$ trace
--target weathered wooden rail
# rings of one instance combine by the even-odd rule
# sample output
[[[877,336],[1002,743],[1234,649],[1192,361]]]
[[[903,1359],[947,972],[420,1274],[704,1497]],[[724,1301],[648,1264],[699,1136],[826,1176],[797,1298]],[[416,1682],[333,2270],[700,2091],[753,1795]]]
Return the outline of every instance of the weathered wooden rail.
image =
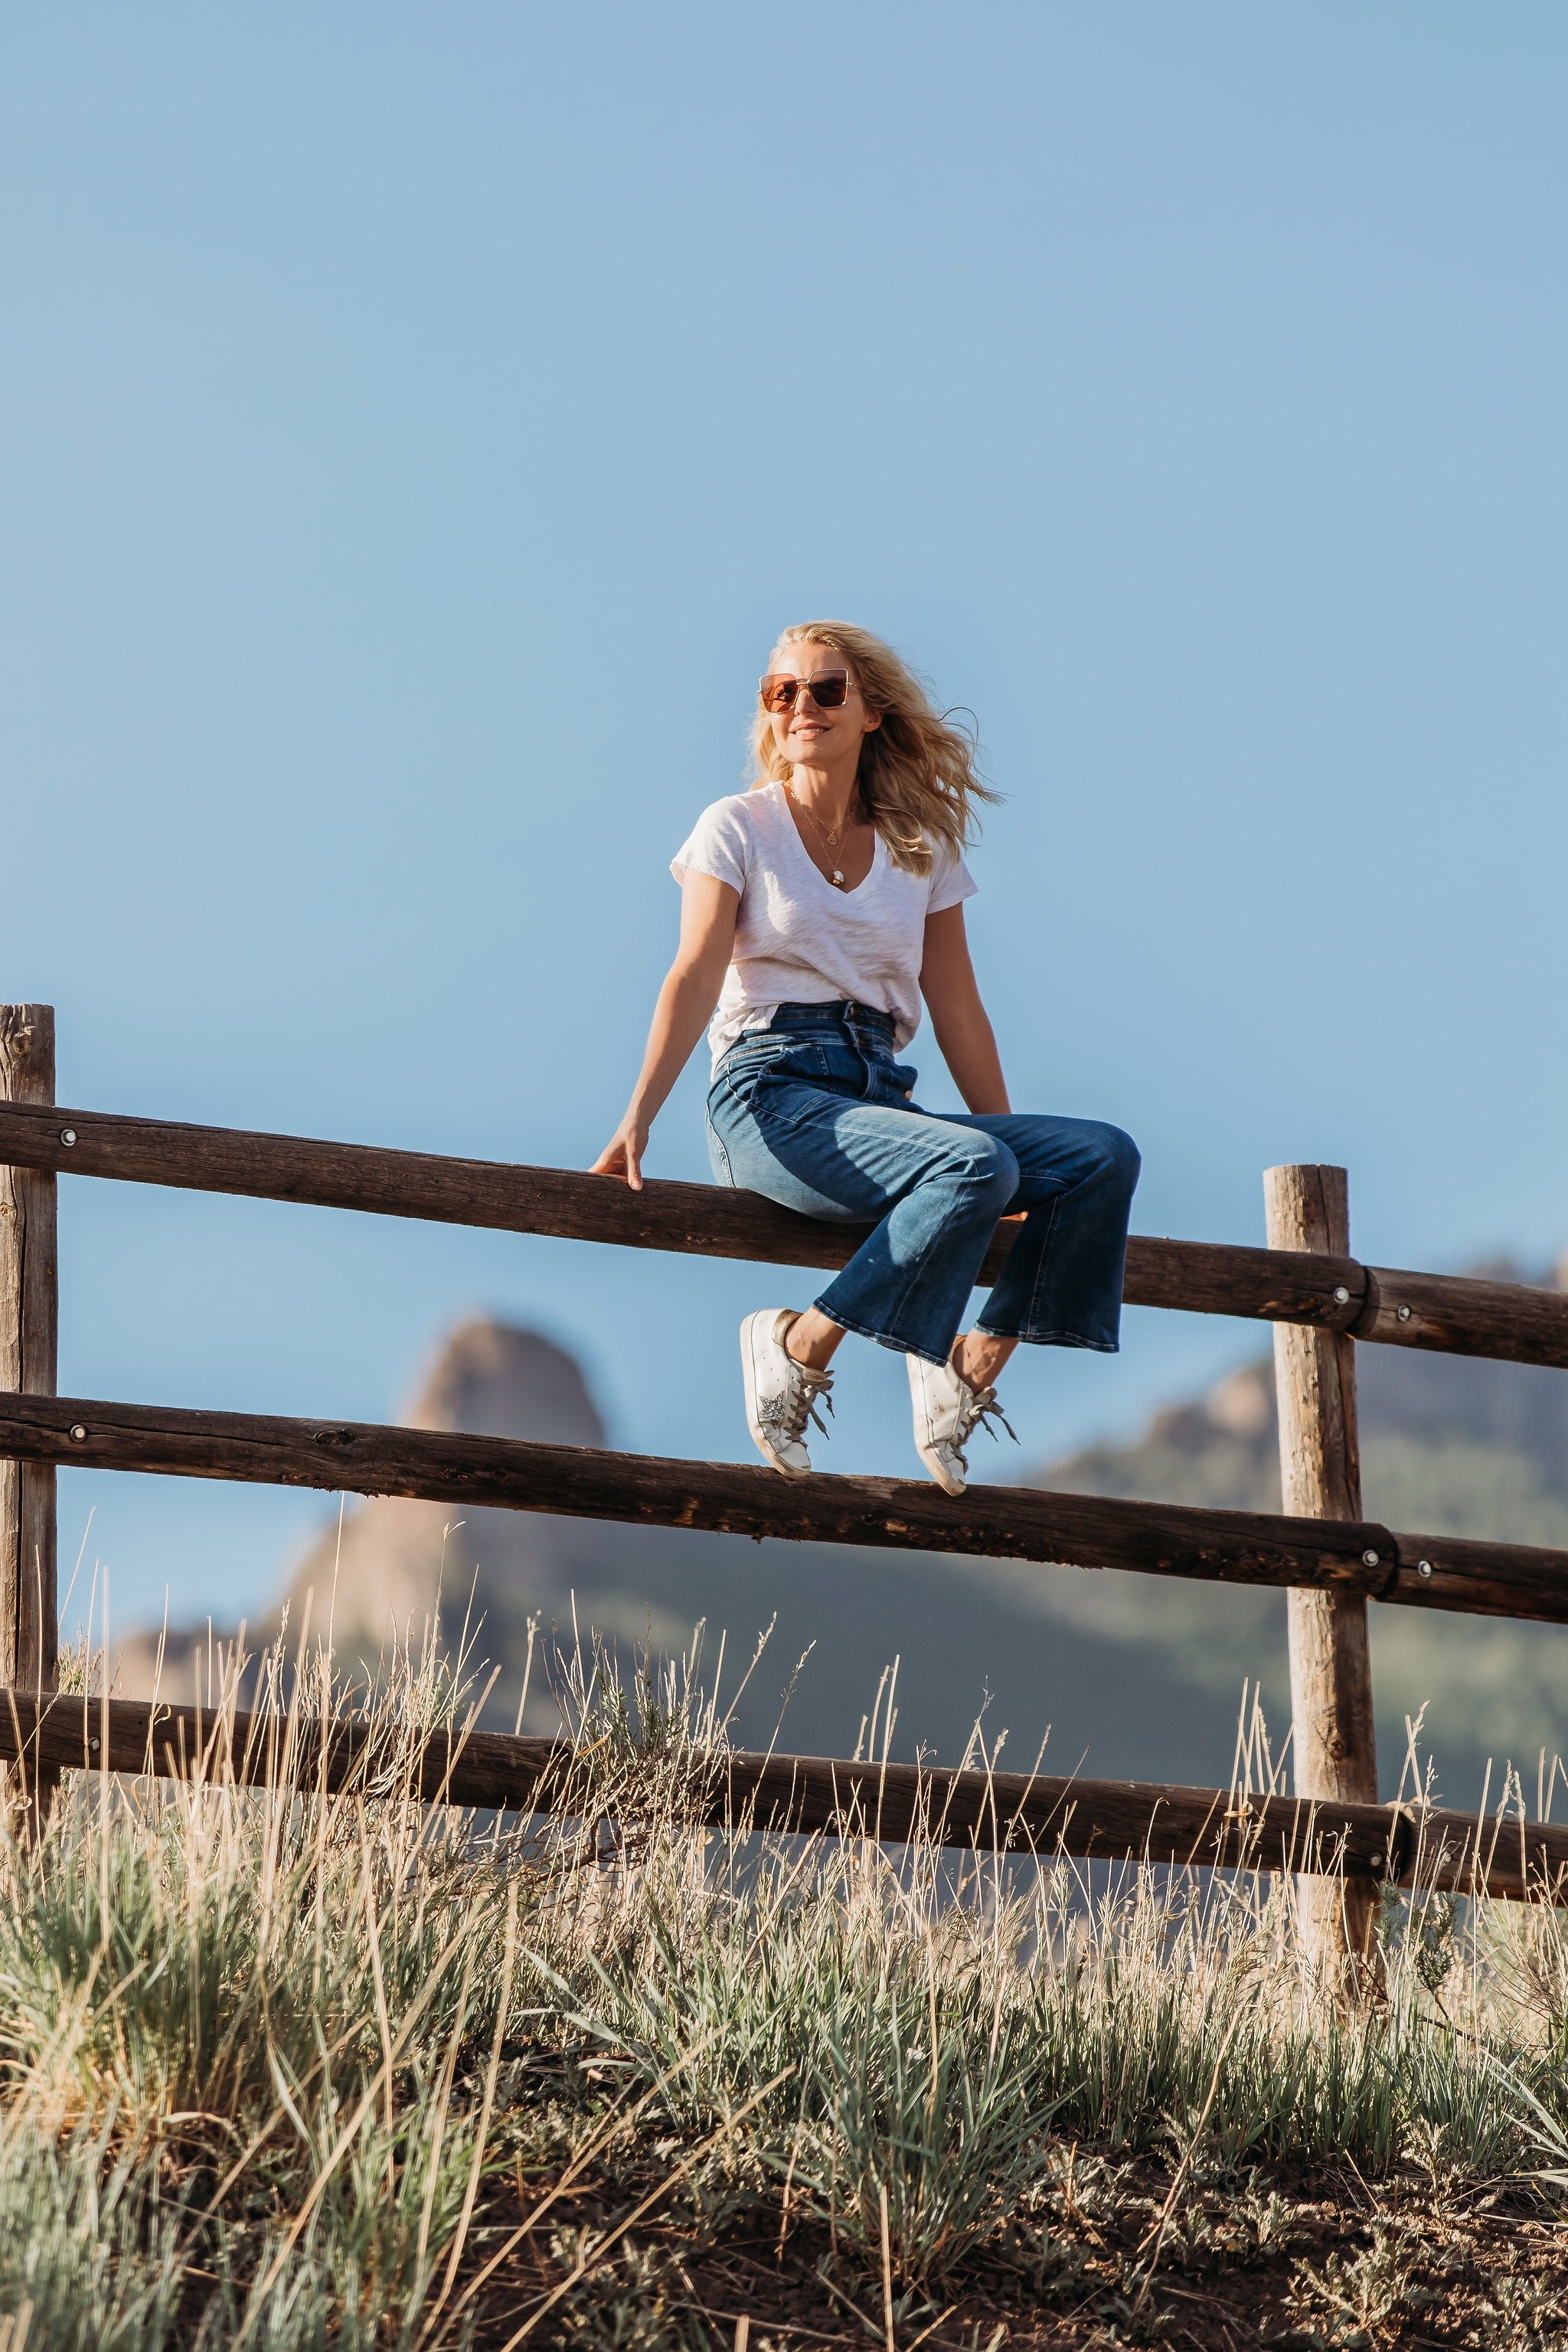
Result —
[[[720,1750],[692,1753],[679,1783],[662,1769],[647,1800],[659,1816],[727,1829],[861,1836],[894,1843],[919,1837],[951,1847],[1023,1855],[1301,1873],[1517,1899],[1560,1900],[1568,1883],[1568,1827],[1424,1808],[1386,1807],[1178,1786]],[[30,1779],[70,1769],[382,1799],[411,1794],[426,1802],[486,1811],[585,1816],[613,1801],[619,1828],[636,1827],[637,1791],[636,1766],[605,1782],[567,1742],[455,1727],[407,1743],[377,1724],[340,1717],[324,1728],[298,1715],[0,1690],[0,1753]]]
[[[803,1218],[741,1192],[653,1181],[635,1194],[616,1181],[580,1173],[58,1108],[54,1103],[53,1014],[47,1006],[0,1007],[0,1683],[10,1685],[12,1753],[41,1787],[59,1766],[83,1762],[81,1722],[49,1694],[55,1664],[54,1473],[59,1464],[383,1494],[771,1537],[1035,1560],[1289,1589],[1298,1794],[1242,1816],[1216,1791],[879,1769],[871,1810],[869,1768],[828,1759],[726,1758],[723,1805],[743,1799],[774,1826],[859,1828],[897,1837],[918,1821],[967,1843],[1052,1835],[1063,1853],[1152,1854],[1342,1874],[1349,1895],[1306,1910],[1324,1958],[1366,1942],[1371,1877],[1404,1880],[1419,1845],[1444,1884],[1555,1895],[1568,1863],[1568,1832],[1427,1812],[1417,1825],[1376,1805],[1366,1601],[1568,1623],[1568,1553],[1391,1531],[1362,1516],[1352,1342],[1362,1340],[1568,1369],[1568,1293],[1369,1266],[1351,1255],[1343,1171],[1291,1167],[1268,1172],[1269,1249],[1133,1237],[1123,1294],[1133,1304],[1270,1322],[1275,1330],[1286,1514],[1206,1511],[1010,1487],[973,1487],[956,1502],[924,1483],[825,1476],[793,1485],[764,1470],[326,1421],[195,1412],[56,1396],[54,1219],[58,1173],[200,1190],[620,1245],[828,1269],[847,1263],[866,1228]],[[563,1765],[559,1749],[475,1733],[445,1767],[438,1793],[472,1804],[543,1804]],[[89,1758],[100,1769],[165,1769],[200,1729],[175,1708],[153,1717],[112,1702]],[[1001,1225],[981,1276],[993,1279],[1014,1236]],[[234,1756],[278,1753],[249,1726]],[[317,1759],[336,1788],[337,1748]]]
[[[454,1504],[771,1538],[1132,1571],[1201,1581],[1337,1591],[1415,1607],[1568,1623],[1568,1553],[1391,1531],[1378,1524],[1155,1504],[1018,1486],[972,1486],[955,1500],[928,1482],[826,1475],[788,1483],[763,1466],[674,1459],[412,1428],[0,1393],[0,1454],[26,1462],[437,1500]]]
[[[0,1165],[644,1248],[831,1270],[847,1264],[868,1228],[808,1219],[743,1191],[651,1179],[636,1193],[617,1180],[578,1172],[0,1101]],[[1568,1368],[1568,1295],[1541,1288],[1372,1267],[1347,1256],[1133,1236],[1129,1244],[1124,1296],[1130,1305],[1342,1329],[1363,1340]],[[1014,1235],[1003,1225],[982,1270],[982,1282],[994,1280]]]

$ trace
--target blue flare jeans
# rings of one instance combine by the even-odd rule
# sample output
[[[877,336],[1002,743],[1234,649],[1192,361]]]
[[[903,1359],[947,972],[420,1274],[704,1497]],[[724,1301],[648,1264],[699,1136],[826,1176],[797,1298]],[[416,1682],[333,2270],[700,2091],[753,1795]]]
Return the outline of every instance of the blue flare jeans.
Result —
[[[780,1005],[766,1028],[744,1034],[718,1064],[708,1101],[707,1129],[715,1177],[815,1218],[872,1223],[872,1232],[814,1305],[835,1323],[888,1348],[945,1363],[999,1217],[1027,1212],[975,1327],[985,1333],[1040,1344],[1117,1351],[1129,1208],[1141,1165],[1137,1148],[1121,1129],[1099,1122],[1031,1114],[925,1113],[912,1100],[918,1073],[894,1059],[890,1015],[853,1003]]]

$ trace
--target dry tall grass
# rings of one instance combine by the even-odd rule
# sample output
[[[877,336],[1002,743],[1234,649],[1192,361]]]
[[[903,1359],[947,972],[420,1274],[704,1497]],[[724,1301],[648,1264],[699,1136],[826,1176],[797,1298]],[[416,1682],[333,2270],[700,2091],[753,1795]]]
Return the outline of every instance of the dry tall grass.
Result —
[[[415,1801],[397,1759],[474,1696],[434,1653],[398,1660],[374,1695],[337,1689],[319,1655],[287,1689],[296,1715],[370,1707],[385,1735],[376,1782],[352,1797],[68,1778],[41,1847],[0,1846],[0,2347],[288,2348],[570,2343],[654,2352],[666,2346],[875,2338],[902,2346],[994,2341],[992,2316],[1018,2341],[1142,2340],[1208,2278],[1261,2277],[1301,2343],[1392,2342],[1422,2308],[1411,2207],[1552,2229],[1568,2153],[1568,1937],[1560,1913],[1415,1898],[1389,1907],[1385,2004],[1350,2017],[1323,2003],[1296,1958],[1288,1885],[1131,1873],[1094,1891],[1072,1867],[700,1832],[680,1819],[692,1753],[723,1737],[689,1665],[621,1689],[605,1665],[564,1678],[584,1778],[573,1820],[483,1823]],[[1552,2342],[1553,2272],[1531,2254],[1513,2305],[1471,2296],[1484,2344]],[[1330,2182],[1360,2182],[1373,2218],[1329,2255],[1300,2217]],[[286,1695],[282,1658],[263,1666],[263,1701]]]

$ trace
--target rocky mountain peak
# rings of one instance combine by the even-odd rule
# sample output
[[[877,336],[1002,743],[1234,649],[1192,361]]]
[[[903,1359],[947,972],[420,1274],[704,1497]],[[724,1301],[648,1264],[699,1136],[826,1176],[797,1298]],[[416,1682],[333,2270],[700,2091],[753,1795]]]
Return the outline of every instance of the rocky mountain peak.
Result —
[[[437,1349],[402,1416],[408,1425],[426,1429],[532,1440],[540,1443],[604,1447],[605,1428],[576,1359],[536,1332],[478,1315],[459,1325]]]

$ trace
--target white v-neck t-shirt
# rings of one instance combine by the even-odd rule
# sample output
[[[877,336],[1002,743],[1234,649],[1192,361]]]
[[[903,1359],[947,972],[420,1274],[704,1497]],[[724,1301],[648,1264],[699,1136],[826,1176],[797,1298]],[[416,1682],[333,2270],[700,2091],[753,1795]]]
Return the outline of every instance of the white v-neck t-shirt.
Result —
[[[919,876],[894,865],[879,835],[875,837],[872,866],[864,881],[851,892],[833,886],[816,866],[800,838],[784,786],[775,782],[720,800],[705,810],[670,866],[678,882],[695,870],[731,885],[741,895],[733,953],[709,1034],[715,1064],[744,1032],[765,1026],[780,1003],[851,1001],[885,1011],[893,1018],[895,1051],[903,1049],[921,1020],[920,974],[926,918],[973,896],[976,886],[962,857],[944,845],[935,845],[930,874]]]

